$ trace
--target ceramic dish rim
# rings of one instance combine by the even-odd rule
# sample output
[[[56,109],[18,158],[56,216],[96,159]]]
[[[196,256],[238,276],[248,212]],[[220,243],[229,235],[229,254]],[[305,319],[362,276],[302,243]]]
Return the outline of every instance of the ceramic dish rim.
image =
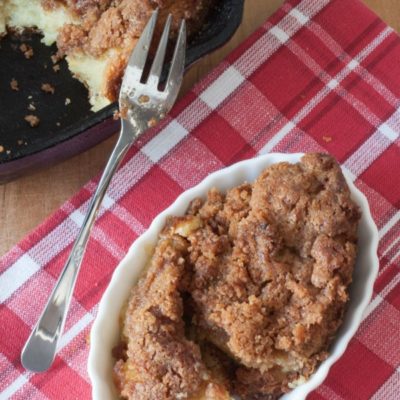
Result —
[[[231,184],[224,184],[226,189],[246,180],[239,178],[248,175],[251,168],[260,172],[264,167],[283,161],[298,162],[305,153],[294,153],[290,154],[278,153],[270,153],[239,162],[210,174],[197,185],[185,191],[168,207],[154,218],[150,226],[131,246],[126,255],[116,268],[99,304],[98,313],[91,330],[90,339],[90,349],[88,361],[88,371],[92,386],[92,396],[95,400],[115,397],[115,390],[103,379],[100,371],[102,358],[103,338],[107,331],[104,326],[109,326],[110,314],[116,310],[116,297],[127,299],[129,293],[118,289],[121,283],[130,289],[136,282],[126,284],[123,278],[130,274],[135,276],[132,280],[136,280],[146,261],[138,262],[141,266],[128,270],[128,266],[135,258],[135,253],[143,253],[145,246],[152,246],[165,222],[166,217],[172,215],[183,215],[190,201],[196,197],[202,197],[223,176],[235,182]],[[362,316],[372,296],[374,282],[378,273],[379,263],[377,255],[377,250],[379,238],[378,231],[371,215],[368,202],[364,194],[357,189],[351,179],[351,175],[342,168],[353,198],[355,198],[362,211],[362,222],[367,230],[368,246],[362,253],[362,258],[367,257],[370,263],[369,274],[365,277],[363,297],[357,300],[353,299],[349,302],[355,304],[351,317],[345,318],[345,322],[337,335],[329,356],[318,368],[308,381],[302,384],[281,398],[287,400],[295,400],[305,399],[307,395],[324,381],[331,367],[343,354],[362,321]],[[108,336],[116,335],[117,331],[112,327]]]

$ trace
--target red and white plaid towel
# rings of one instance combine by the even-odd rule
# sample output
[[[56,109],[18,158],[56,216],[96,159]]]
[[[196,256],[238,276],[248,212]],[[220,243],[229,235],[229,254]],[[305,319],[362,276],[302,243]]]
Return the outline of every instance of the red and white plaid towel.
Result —
[[[117,264],[124,256],[132,242],[148,227],[153,218],[184,190],[196,184],[211,172],[234,162],[266,152],[327,151],[334,155],[353,177],[358,188],[368,197],[373,215],[380,232],[380,271],[373,298],[361,327],[344,355],[331,371],[328,379],[309,399],[400,399],[400,210],[400,109],[400,38],[358,0],[292,0],[285,3],[278,12],[199,84],[177,105],[161,127],[147,133],[130,152],[113,181],[92,234],[67,321],[60,351],[50,372],[35,375],[24,370],[20,362],[20,351],[62,268],[97,182],[90,182],[50,218],[0,260],[0,399],[90,399],[91,391],[86,365],[89,347],[87,337],[101,297]]]

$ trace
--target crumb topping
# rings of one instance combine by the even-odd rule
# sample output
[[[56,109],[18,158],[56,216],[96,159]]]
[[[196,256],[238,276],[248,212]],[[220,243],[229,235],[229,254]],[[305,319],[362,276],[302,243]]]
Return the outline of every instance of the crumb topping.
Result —
[[[246,399],[275,399],[310,377],[321,361],[327,357],[330,345],[343,319],[356,255],[357,227],[360,216],[358,208],[351,199],[350,192],[339,166],[331,156],[320,154],[307,154],[298,164],[280,163],[266,168],[252,185],[246,183],[230,190],[224,194],[213,188],[205,200],[195,199],[184,217],[171,217],[161,233],[146,274],[133,289],[123,317],[122,350],[116,355],[115,380],[121,396],[127,399],[225,399],[234,394]],[[221,397],[204,397],[207,390],[212,388],[216,384]],[[212,363],[206,353],[215,348]]]
[[[155,33],[156,41],[160,36],[169,12],[173,16],[171,32],[171,37],[176,36],[179,28],[180,21],[185,18],[187,23],[189,34],[198,30],[203,22],[211,0],[100,0],[65,0],[68,6],[79,18],[80,24],[67,24],[62,27],[57,39],[57,45],[60,57],[66,55],[85,55],[96,58],[107,56],[107,52],[111,51],[115,55],[110,58],[105,75],[103,91],[103,95],[111,100],[116,100],[122,78],[128,59],[153,11],[159,7],[159,16]],[[58,0],[48,0],[47,3],[57,4]]]

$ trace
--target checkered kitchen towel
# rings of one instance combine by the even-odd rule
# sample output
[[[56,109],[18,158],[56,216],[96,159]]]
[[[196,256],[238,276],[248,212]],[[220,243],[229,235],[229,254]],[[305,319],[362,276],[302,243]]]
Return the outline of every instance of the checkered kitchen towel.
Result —
[[[380,269],[373,300],[366,313],[364,322],[344,355],[331,371],[325,382],[309,399],[400,399],[400,210],[400,109],[400,38],[358,0],[292,0],[285,3],[277,13],[190,92],[176,107],[160,127],[147,133],[131,151],[114,179],[93,232],[72,303],[59,353],[51,370],[43,375],[25,372],[20,363],[20,351],[62,268],[97,182],[90,182],[51,217],[1,259],[0,270],[0,399],[89,399],[91,390],[86,367],[88,348],[87,337],[101,297],[115,268],[133,242],[149,225],[153,218],[183,191],[197,183],[211,172],[237,161],[271,151],[286,152],[327,151],[334,155],[353,177],[358,188],[367,196],[380,233]]]

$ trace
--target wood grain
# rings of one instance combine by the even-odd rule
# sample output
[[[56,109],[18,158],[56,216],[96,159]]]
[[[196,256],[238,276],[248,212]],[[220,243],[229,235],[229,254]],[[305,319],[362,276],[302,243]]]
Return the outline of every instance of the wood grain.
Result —
[[[52,167],[6,184],[0,187],[0,256],[7,251],[25,235],[54,211],[92,177],[101,171],[116,139],[115,136],[88,151]],[[238,31],[229,43],[222,48],[202,60],[191,69],[186,75],[183,86],[182,95],[186,92],[202,77],[216,65],[233,49],[259,26],[282,4],[283,0],[246,0],[244,19]],[[363,1],[390,25],[398,31],[400,30],[400,8],[398,0],[365,0]]]

